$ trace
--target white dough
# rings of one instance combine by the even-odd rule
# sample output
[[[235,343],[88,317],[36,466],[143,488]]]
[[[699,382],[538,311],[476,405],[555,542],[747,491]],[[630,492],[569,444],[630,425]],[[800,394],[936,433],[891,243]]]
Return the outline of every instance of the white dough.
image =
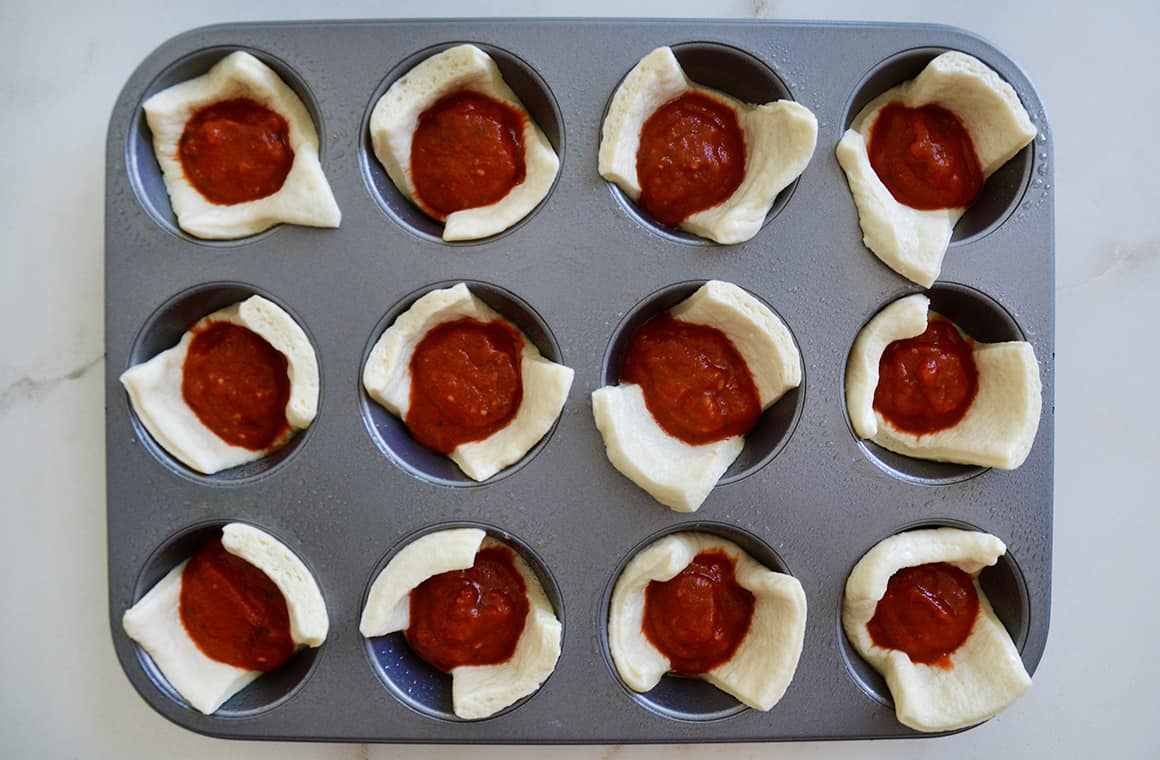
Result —
[[[425,60],[389,87],[373,110],[369,127],[375,154],[398,189],[414,204],[434,217],[419,200],[412,177],[410,163],[413,136],[421,115],[443,97],[461,91],[476,92],[507,104],[524,116],[525,179],[500,200],[487,206],[465,209],[449,214],[444,221],[443,239],[449,241],[479,239],[499,233],[525,217],[545,198],[559,169],[559,160],[546,137],[504,80],[493,59],[476,46],[465,44],[448,49]]]
[[[341,214],[319,162],[319,142],[314,123],[300,99],[270,68],[249,53],[239,51],[226,56],[204,75],[173,86],[150,97],[143,106],[153,138],[154,149],[180,227],[192,235],[207,239],[234,239],[258,233],[280,222],[319,227],[339,227]],[[292,166],[281,188],[269,196],[252,201],[229,205],[215,204],[206,199],[186,178],[178,153],[178,145],[189,119],[200,109],[215,103],[238,98],[250,99],[280,114],[287,122],[289,144],[294,153]]]
[[[688,79],[670,48],[661,46],[645,56],[629,73],[617,89],[604,122],[599,153],[599,174],[617,185],[635,202],[642,191],[636,169],[641,130],[645,122],[660,106],[688,92],[698,92],[730,106],[736,113],[745,140],[746,156],[744,179],[732,195],[720,204],[691,215],[679,225],[682,229],[722,244],[746,242],[757,234],[777,195],[803,172],[816,146],[817,122],[813,114],[798,103],[784,100],[757,106],[744,103],[724,93],[701,86]]]
[[[311,647],[320,647],[329,632],[329,619],[321,592],[314,578],[301,560],[283,544],[268,534],[248,524],[230,523],[222,529],[222,544],[226,550],[261,570],[280,590],[287,604],[292,639],[298,644]]]
[[[769,570],[757,562],[733,543],[713,535],[689,532],[669,535],[646,547],[628,563],[618,579],[611,598],[609,622],[609,646],[616,669],[623,681],[636,692],[650,691],[670,669],[670,662],[643,634],[645,592],[650,581],[666,582],[679,574],[700,552],[723,551],[735,564],[735,577],[738,584],[755,595],[755,605],[749,630],[733,656],[727,662],[699,676],[754,709],[768,711],[779,701],[792,679],[803,647],[807,607],[804,592],[796,578]]]
[[[924,287],[929,287],[937,280],[954,225],[965,211],[966,207],[923,211],[899,203],[881,181],[868,160],[868,142],[879,111],[893,101],[912,109],[933,104],[953,112],[959,119],[972,139],[984,180],[1033,140],[1037,132],[1012,87],[981,61],[954,50],[938,56],[914,79],[892,88],[870,102],[855,119],[837,146],[837,157],[846,174],[858,212],[865,243],[888,267]]]
[[[180,604],[182,574],[188,559],[175,567],[124,614],[122,621],[125,633],[146,651],[171,686],[196,709],[208,715],[217,711],[223,703],[261,675],[262,671],[243,669],[209,658],[189,636],[181,619]],[[329,624],[326,609],[316,582],[297,556],[284,545],[266,533],[246,524],[230,523],[223,528],[222,543],[226,550],[252,564],[267,575],[278,586],[286,602],[290,619],[292,640],[299,648],[321,646],[327,634]]]
[[[607,456],[615,468],[663,504],[680,513],[696,511],[744,446],[744,435],[693,446],[665,432],[648,410],[641,387],[633,383],[601,388],[592,394],[593,415],[604,440]],[[801,358],[787,327],[769,308],[735,284],[711,280],[669,312],[676,319],[713,327],[723,332],[745,360],[756,386],[763,412],[801,381]]]
[[[559,657],[562,628],[536,575],[518,553],[513,551],[514,564],[524,581],[529,604],[525,625],[512,657],[504,663],[479,666],[462,666],[451,669],[453,710],[462,719],[481,719],[492,715],[537,690],[552,672]],[[482,530],[470,528],[444,530],[423,536],[402,549],[387,565],[372,584],[360,623],[360,632],[368,638],[406,630],[409,626],[410,592],[429,578],[442,573],[471,568],[479,550],[495,546],[511,547],[486,536]]]
[[[1038,367],[1032,346],[1023,340],[991,344],[974,342],[972,352],[978,375],[977,395],[961,420],[951,428],[921,435],[898,430],[872,407],[879,376],[879,364],[883,352],[890,343],[922,334],[927,327],[929,299],[920,293],[893,302],[876,315],[860,332],[851,351],[846,370],[846,400],[848,412],[856,434],[897,453],[923,459],[971,464],[1010,470],[1019,467],[1029,454],[1037,432],[1042,404]]]
[[[1031,680],[1009,635],[994,613],[976,578],[982,569],[996,562],[1007,551],[1002,541],[990,534],[947,528],[908,531],[883,540],[859,560],[847,580],[842,613],[843,628],[860,655],[883,674],[894,699],[898,721],[919,731],[948,731],[976,724],[1008,708],[1031,687]],[[974,584],[979,600],[979,615],[967,639],[950,657],[953,667],[949,670],[937,666],[913,663],[905,652],[874,645],[867,628],[892,576],[902,568],[937,562],[948,563],[975,577]]]
[[[735,284],[717,280],[710,280],[689,297],[668,311],[676,319],[715,328],[725,334],[744,360],[754,380],[762,410],[767,409],[787,392],[800,384],[802,372],[799,352],[787,327],[766,305]]]
[[[285,444],[289,437],[277,442],[267,450],[257,451],[229,444],[204,425],[185,401],[182,393],[183,369],[189,346],[197,330],[212,322],[228,322],[247,328],[256,333],[287,358],[287,370],[290,381],[290,393],[285,414],[292,433],[308,427],[316,415],[319,390],[319,376],[316,355],[304,331],[281,307],[255,294],[244,301],[217,311],[203,318],[185,332],[177,345],[123,372],[120,379],[128,392],[132,406],[148,432],[166,451],[191,468],[204,474],[210,474],[258,459]]]
[[[180,616],[181,575],[188,561],[183,561],[123,615],[123,627],[127,635],[139,644],[149,655],[171,686],[196,709],[205,714],[212,714],[228,699],[261,675],[260,671],[247,670],[213,660],[206,656],[189,637]]]
[[[662,504],[677,512],[692,512],[697,510],[729,466],[744,448],[744,436],[734,436],[707,444],[691,445],[669,434],[658,424],[646,406],[641,386],[634,384],[623,384],[616,386],[607,386],[592,392],[592,405],[596,425],[603,437],[607,457],[616,469]]]
[[[472,528],[459,528],[430,533],[415,540],[399,551],[380,573],[372,584],[360,622],[360,632],[364,637],[371,638],[406,629],[409,625],[409,596],[412,590],[428,578],[447,572],[470,568],[486,536],[483,530]]]
[[[528,337],[524,336],[520,368],[523,393],[519,409],[508,425],[484,439],[459,445],[448,455],[465,474],[477,481],[483,481],[522,458],[550,429],[563,408],[574,376],[573,369],[546,360]],[[369,395],[393,414],[405,421],[409,407],[412,379],[410,365],[414,350],[430,330],[444,323],[468,317],[484,323],[503,318],[471,293],[464,283],[449,288],[431,291],[419,299],[387,329],[373,347],[363,371],[363,383]]]

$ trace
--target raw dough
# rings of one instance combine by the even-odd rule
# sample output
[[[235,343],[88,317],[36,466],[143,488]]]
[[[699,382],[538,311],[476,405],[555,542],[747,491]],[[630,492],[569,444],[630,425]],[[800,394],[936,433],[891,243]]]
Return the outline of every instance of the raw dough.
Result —
[[[899,203],[878,177],[868,159],[867,146],[878,111],[893,101],[913,109],[933,103],[955,113],[971,137],[985,180],[1035,138],[1037,132],[1012,87],[979,60],[954,50],[937,56],[916,78],[888,90],[863,108],[837,146],[837,158],[845,171],[858,212],[865,243],[883,262],[902,275],[924,287],[930,287],[938,277],[954,225],[967,209],[918,210]]]
[[[677,512],[697,511],[719,479],[744,448],[744,435],[700,445],[690,445],[663,430],[646,406],[642,389],[633,383],[602,387],[592,394],[593,414],[605,442],[607,456],[615,468],[659,501]],[[787,327],[769,308],[735,284],[711,280],[669,312],[676,319],[711,326],[723,332],[745,360],[755,384],[763,412],[801,381],[801,358]]]
[[[154,149],[179,226],[191,235],[207,239],[235,239],[258,233],[280,222],[319,227],[339,227],[341,214],[319,162],[319,142],[314,123],[300,99],[270,68],[249,53],[239,51],[226,56],[204,75],[173,86],[150,97],[142,106],[153,137]],[[287,121],[289,143],[294,153],[293,164],[281,188],[269,196],[252,201],[230,205],[211,203],[187,180],[178,153],[178,145],[188,120],[202,107],[236,98],[250,99],[280,114]]]
[[[804,592],[796,578],[769,570],[750,557],[735,544],[714,535],[688,532],[669,535],[646,547],[626,565],[614,588],[609,611],[609,646],[616,669],[623,681],[635,691],[646,692],[653,689],[670,668],[669,659],[655,648],[642,631],[646,588],[651,581],[667,581],[678,575],[700,552],[721,551],[734,561],[736,582],[755,596],[755,605],[749,630],[731,659],[700,677],[754,709],[768,711],[779,701],[793,677],[803,646],[807,607]]]
[[[295,432],[309,426],[316,415],[319,390],[319,377],[316,355],[304,331],[282,308],[261,296],[255,295],[243,301],[215,312],[203,318],[185,332],[177,345],[122,373],[120,380],[128,392],[134,411],[151,436],[167,451],[186,465],[203,474],[210,474],[258,459],[284,445]],[[183,369],[188,349],[196,330],[211,322],[228,322],[242,326],[256,333],[287,358],[287,370],[290,381],[290,396],[285,410],[291,434],[266,450],[253,450],[229,444],[204,425],[184,400],[182,391]]]
[[[559,160],[546,137],[504,80],[493,59],[474,45],[465,44],[448,49],[425,60],[393,84],[377,103],[372,113],[369,127],[375,154],[400,192],[420,208],[410,170],[412,138],[420,116],[443,96],[462,91],[477,92],[507,104],[524,116],[525,179],[500,200],[488,206],[465,209],[449,214],[444,221],[443,239],[449,241],[478,239],[497,234],[524,218],[546,197],[558,172]]]
[[[451,670],[453,710],[462,719],[481,719],[492,715],[537,690],[552,672],[560,654],[562,627],[536,575],[518,553],[513,551],[516,568],[524,580],[529,602],[529,612],[515,652],[507,662],[493,665],[457,667]],[[405,630],[410,626],[410,592],[431,576],[472,567],[477,552],[488,547],[507,545],[489,537],[480,529],[456,528],[425,535],[404,547],[387,565],[372,584],[360,622],[360,631],[367,639]]]
[[[722,244],[746,242],[757,234],[777,195],[803,172],[816,146],[817,120],[808,109],[798,103],[784,100],[757,106],[746,104],[724,93],[701,86],[689,80],[669,47],[660,47],[645,56],[627,75],[615,93],[604,122],[599,153],[599,172],[605,179],[615,183],[635,202],[642,189],[637,178],[636,164],[642,125],[661,105],[690,91],[702,93],[733,108],[745,137],[746,159],[744,180],[731,197],[718,205],[690,215],[679,225],[682,229]]]
[[[1019,468],[1029,454],[1037,431],[1041,409],[1041,385],[1033,347],[1023,340],[991,344],[974,342],[972,353],[978,373],[978,393],[962,419],[954,426],[940,431],[919,435],[898,430],[873,408],[873,399],[878,382],[880,357],[890,342],[916,336],[925,331],[928,321],[929,299],[920,293],[893,302],[876,315],[860,332],[851,351],[846,370],[846,403],[851,422],[857,435],[903,455],[924,459],[1009,469]]]
[[[948,528],[907,531],[883,540],[863,556],[855,566],[846,583],[842,620],[847,636],[861,656],[884,675],[894,700],[898,721],[919,731],[948,731],[976,724],[1006,709],[1028,690],[1032,684],[1009,634],[994,613],[976,578],[984,567],[994,565],[1007,549],[1001,540],[989,534]],[[875,646],[867,629],[892,575],[902,568],[937,562],[952,564],[972,576],[979,601],[978,617],[967,639],[950,655],[953,666],[950,670],[934,665],[913,663],[904,651]]]
[[[188,559],[172,570],[124,614],[122,621],[125,632],[145,650],[172,687],[196,709],[205,714],[212,714],[227,700],[261,675],[261,671],[244,669],[208,658],[189,636],[181,619],[180,604],[182,574]],[[298,557],[283,544],[264,532],[248,524],[230,523],[222,529],[222,543],[226,550],[255,566],[272,580],[285,598],[289,615],[291,636],[298,648],[320,646],[328,634],[329,620],[321,593],[312,575]]]
[[[482,440],[461,444],[448,455],[466,475],[477,481],[483,481],[522,458],[550,429],[561,412],[574,376],[573,369],[548,361],[525,335],[520,371],[523,387],[523,395],[519,410],[507,426]],[[473,295],[464,283],[449,288],[431,291],[419,299],[386,330],[371,351],[363,371],[363,383],[369,395],[393,414],[405,420],[410,405],[411,383],[410,361],[416,346],[430,330],[440,324],[467,317],[486,323],[502,317]]]

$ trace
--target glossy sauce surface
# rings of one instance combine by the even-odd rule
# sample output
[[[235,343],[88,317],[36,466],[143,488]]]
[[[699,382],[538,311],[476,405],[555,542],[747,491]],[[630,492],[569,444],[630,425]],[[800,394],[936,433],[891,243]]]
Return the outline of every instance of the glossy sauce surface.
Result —
[[[405,633],[408,642],[424,660],[444,672],[466,665],[492,665],[508,661],[515,651],[530,607],[523,578],[516,568],[512,551],[504,547],[492,546],[479,551],[470,569],[447,572],[429,578],[412,591],[410,597],[410,625]]]
[[[744,136],[733,107],[698,92],[688,92],[664,104],[645,120],[641,131],[636,166],[641,192],[638,205],[652,218],[668,226],[677,226],[690,215],[717,205],[729,198],[741,183],[745,174],[746,149]]]
[[[759,395],[745,361],[723,332],[709,326],[681,321],[666,313],[649,320],[631,339],[622,362],[621,382],[640,384],[649,411],[660,426],[671,435],[694,446],[748,433],[761,414]]]
[[[983,176],[971,138],[959,119],[951,112],[937,105],[909,108],[895,102],[882,107],[872,127],[868,147],[869,160],[874,170],[897,201],[912,208],[926,210],[967,207],[974,201],[983,184]]]
[[[708,551],[698,554],[686,568],[668,582],[652,581],[646,588],[642,630],[648,640],[670,660],[671,671],[687,675],[695,675],[707,672],[729,660],[743,641],[749,629],[755,605],[754,595],[736,583],[734,562],[723,551]]]
[[[421,114],[413,136],[410,157],[411,176],[420,202],[430,214],[441,220],[456,211],[490,205],[500,200],[525,179],[524,115],[507,104],[476,92],[460,91],[443,97]]]
[[[223,546],[220,537],[215,537],[203,545],[190,559],[182,573],[179,610],[183,625],[198,648],[209,658],[244,669],[266,671],[276,668],[293,656],[295,648],[290,632],[288,608],[280,590],[261,570],[229,552]]]
[[[291,392],[287,358],[255,332],[234,323],[214,321],[196,330],[183,365],[182,394],[186,403],[202,423],[226,443],[257,451],[264,450],[277,443],[291,431],[284,412]]]
[[[977,395],[978,376],[971,345],[948,320],[936,318],[931,320],[922,335],[890,343],[882,354],[879,364],[879,381],[874,393],[873,408],[897,429],[919,435],[928,434],[952,427],[962,419]]]
[[[197,191],[210,202],[221,205],[231,205],[255,200],[269,196],[281,188],[293,164],[294,152],[290,146],[288,124],[280,114],[250,99],[238,98],[211,104],[195,112],[186,125],[178,144],[178,156],[186,177]]]
[[[450,453],[460,444],[484,439],[509,424],[519,410],[523,392],[521,369],[523,338],[517,330],[499,318],[486,324],[469,317],[441,324],[430,330],[416,346],[410,364],[412,376],[409,407],[405,420],[413,436],[424,446],[440,453]]]
[[[972,576],[951,564],[939,562],[903,568],[896,572],[889,581],[885,595],[878,603],[874,616],[867,625],[872,641],[880,647],[904,651],[913,663],[928,664],[950,670],[953,665],[950,657],[969,636],[978,614],[979,602]]]

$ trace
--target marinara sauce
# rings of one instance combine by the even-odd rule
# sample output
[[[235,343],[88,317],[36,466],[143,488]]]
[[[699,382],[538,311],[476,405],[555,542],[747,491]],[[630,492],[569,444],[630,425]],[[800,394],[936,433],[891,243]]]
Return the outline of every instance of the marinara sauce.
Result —
[[[516,568],[512,551],[499,545],[479,550],[472,568],[444,573],[429,578],[412,591],[410,597],[410,624],[405,633],[406,640],[424,660],[445,673],[462,665],[490,665],[505,662],[513,655],[526,622],[529,606],[524,580]]]
[[[182,572],[179,610],[182,622],[191,639],[207,657],[239,668],[266,671],[279,667],[293,655],[295,648],[290,631],[288,608],[280,590],[262,571],[226,550],[218,536],[203,545],[191,558]]]
[[[285,411],[291,392],[287,358],[258,334],[242,326],[227,322],[213,321],[195,331],[183,365],[182,394],[186,403],[204,425],[227,443],[257,451],[265,450],[283,439],[290,431]]]
[[[689,92],[665,103],[646,119],[641,130],[636,166],[641,192],[638,202],[643,210],[654,219],[668,226],[677,226],[690,215],[721,203],[732,195],[744,178],[746,157],[745,137],[732,107],[699,92]]]
[[[952,564],[940,562],[902,568],[890,578],[885,595],[879,600],[874,615],[867,625],[872,641],[880,647],[904,651],[912,662],[933,665],[950,670],[953,666],[950,657],[969,636],[978,614],[979,602],[972,576]]]
[[[419,201],[429,213],[439,219],[459,210],[490,205],[500,200],[525,179],[524,115],[509,105],[477,92],[461,91],[442,97],[420,115],[412,140],[410,156],[410,172]]]
[[[966,207],[974,201],[983,184],[983,176],[971,137],[961,122],[952,112],[933,104],[911,109],[894,101],[881,109],[872,127],[868,147],[869,160],[873,169],[897,201],[912,208],[926,210]]]
[[[213,204],[231,205],[255,200],[269,196],[281,188],[293,164],[294,152],[290,145],[288,124],[280,114],[248,98],[237,98],[211,104],[196,111],[186,124],[178,143],[178,156],[186,178],[200,194]]]
[[[953,426],[963,418],[978,392],[978,376],[971,345],[951,323],[944,319],[931,319],[922,335],[893,342],[887,346],[879,361],[879,381],[874,393],[873,407],[898,430],[920,435],[936,432]]]
[[[441,324],[430,330],[416,346],[410,362],[412,376],[409,407],[405,421],[415,439],[427,448],[446,454],[461,444],[484,439],[507,425],[518,411],[522,398],[521,362],[523,338],[516,329],[500,319],[485,323],[469,317]]]
[[[725,335],[713,327],[681,321],[666,313],[651,319],[634,335],[627,348],[622,365],[621,381],[640,385],[649,411],[660,426],[671,435],[689,444],[698,445],[744,434],[753,427],[761,413],[759,395],[744,359]]]
[[[686,568],[668,582],[652,581],[646,588],[642,630],[648,640],[670,660],[672,670],[680,674],[695,675],[707,672],[729,660],[743,641],[750,625],[755,604],[755,596],[736,582],[733,562],[723,551],[709,551],[698,554]]]

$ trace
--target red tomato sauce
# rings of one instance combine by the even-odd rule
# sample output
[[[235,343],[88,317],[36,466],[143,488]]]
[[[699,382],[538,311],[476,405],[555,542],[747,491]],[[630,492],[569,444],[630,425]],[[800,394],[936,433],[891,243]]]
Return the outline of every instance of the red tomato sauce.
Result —
[[[490,205],[500,200],[525,179],[524,115],[507,104],[476,92],[462,91],[444,96],[420,115],[412,140],[410,159],[411,176],[421,205],[433,216],[441,220],[456,211]]]
[[[652,218],[665,225],[676,226],[692,214],[720,204],[731,196],[744,179],[746,158],[745,139],[733,107],[700,93],[689,92],[665,103],[646,119],[641,130],[636,166],[638,181],[641,187],[639,205]]]
[[[287,358],[255,332],[234,323],[213,321],[196,330],[183,365],[182,394],[186,403],[205,426],[227,443],[257,451],[264,450],[280,442],[290,431],[285,411],[291,392]]]
[[[759,397],[751,375],[743,358],[725,335],[713,327],[680,321],[666,313],[650,320],[633,337],[626,351],[622,366],[621,381],[640,385],[649,411],[660,426],[671,435],[694,446],[744,434],[756,424],[761,412]]]
[[[953,667],[950,657],[969,636],[978,614],[979,602],[972,576],[951,564],[939,562],[903,568],[896,572],[889,581],[885,595],[878,603],[873,617],[867,625],[872,641],[879,647],[904,651],[912,662],[932,665],[949,670]]]
[[[978,390],[978,377],[971,344],[948,320],[932,318],[922,335],[889,343],[879,362],[879,379],[872,406],[896,429],[919,435],[936,432],[953,426],[961,420],[973,402]]]
[[[202,652],[211,659],[244,669],[266,671],[279,667],[293,655],[296,646],[291,638],[288,609],[284,597],[272,580],[256,567],[228,552],[223,546],[219,536],[203,544],[190,560],[182,573],[179,610],[183,624],[190,637]]]
[[[294,152],[289,143],[289,126],[281,115],[250,99],[238,98],[212,104],[198,110],[188,121],[178,144],[178,156],[185,175],[194,188],[212,204],[230,205],[251,201],[269,196],[281,188],[293,164]]]
[[[686,675],[695,675],[707,672],[729,660],[743,641],[749,629],[755,604],[755,596],[736,582],[733,561],[721,551],[707,551],[697,555],[690,564],[675,577],[665,582],[653,581],[646,587],[642,630],[648,640],[670,660],[672,671]]]
[[[868,151],[871,166],[897,201],[912,208],[926,210],[967,207],[974,201],[983,184],[983,176],[971,137],[957,117],[949,111],[937,105],[927,105],[916,109],[908,108],[898,103],[891,103],[880,110],[871,130]]]
[[[416,346],[410,362],[412,377],[409,408],[405,421],[415,439],[425,447],[441,453],[449,453],[461,444],[484,439],[506,426],[518,412],[522,399],[521,359],[524,339],[517,330],[502,320],[484,323],[469,317],[441,324],[430,330]]]
[[[424,660],[444,672],[466,665],[492,665],[508,661],[516,649],[530,607],[523,578],[516,568],[512,551],[504,547],[494,546],[480,550],[471,569],[447,572],[429,578],[413,590],[410,596],[410,624],[405,633],[406,640]]]

